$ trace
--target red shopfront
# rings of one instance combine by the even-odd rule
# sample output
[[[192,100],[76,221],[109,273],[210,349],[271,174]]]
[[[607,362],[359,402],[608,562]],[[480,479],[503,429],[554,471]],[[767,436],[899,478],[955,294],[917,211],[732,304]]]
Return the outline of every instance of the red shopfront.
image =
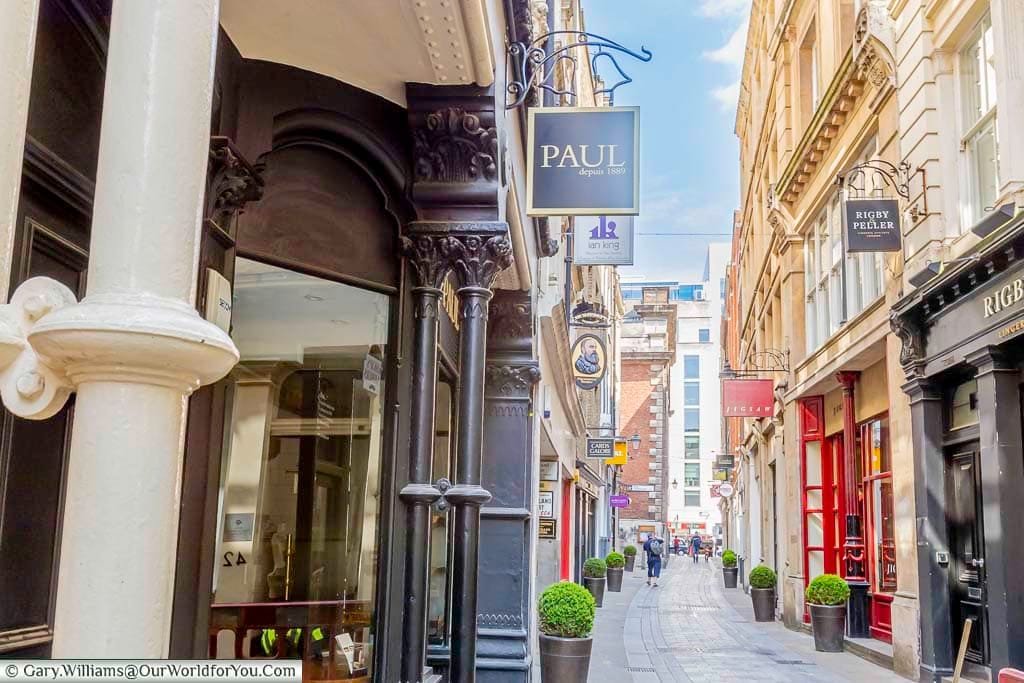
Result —
[[[869,597],[868,623],[870,636],[886,642],[892,642],[891,604],[896,588],[896,569],[894,534],[894,511],[888,417],[884,412],[858,421],[854,415],[854,462],[848,463],[844,446],[843,413],[847,407],[831,395],[811,397],[800,401],[801,457],[801,498],[805,584],[821,573],[848,575],[844,560],[844,542],[846,538],[846,467],[854,467],[856,511],[862,521],[865,568]],[[805,610],[805,622],[810,619]]]

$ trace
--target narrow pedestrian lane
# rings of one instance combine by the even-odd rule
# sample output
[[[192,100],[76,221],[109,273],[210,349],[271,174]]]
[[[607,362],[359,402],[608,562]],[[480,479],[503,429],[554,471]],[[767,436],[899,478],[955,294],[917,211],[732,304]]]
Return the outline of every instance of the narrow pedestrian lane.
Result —
[[[780,623],[761,624],[754,622],[748,598],[740,589],[724,591],[718,563],[693,563],[686,557],[673,557],[657,588],[648,588],[639,567],[633,575],[625,577],[622,594],[607,594],[604,607],[598,610],[593,656],[589,680],[594,683],[626,680],[636,683],[746,681],[782,682],[797,681],[905,681],[894,673],[848,653],[834,654],[816,653],[810,636],[788,630]]]

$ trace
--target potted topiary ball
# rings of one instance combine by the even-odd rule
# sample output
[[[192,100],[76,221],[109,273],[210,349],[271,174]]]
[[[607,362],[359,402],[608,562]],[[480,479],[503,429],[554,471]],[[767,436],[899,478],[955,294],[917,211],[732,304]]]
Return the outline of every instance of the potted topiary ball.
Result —
[[[637,548],[633,545],[628,545],[624,547],[623,552],[626,561],[625,570],[631,573],[634,571],[637,552]]]
[[[775,590],[777,578],[776,573],[769,567],[762,564],[754,568],[749,575],[749,583],[751,587],[751,595],[755,618],[756,622],[767,622],[774,621],[775,595]]]
[[[591,633],[595,615],[595,600],[589,591],[575,583],[564,581],[552,585],[545,589],[540,596],[538,608],[540,636],[541,680],[548,683],[587,683],[592,645]]]
[[[724,582],[724,588],[737,588],[738,576],[737,557],[734,551],[727,549],[722,553],[722,563]]]
[[[843,652],[847,608],[847,601],[850,595],[849,584],[842,578],[833,574],[823,574],[814,578],[807,587],[805,595],[810,614],[816,650],[822,652]]]
[[[625,562],[625,558],[622,554],[613,551],[606,556],[605,561],[607,569],[607,589],[611,592],[621,592],[622,581]]]
[[[596,602],[596,607],[601,607],[603,603],[603,598],[605,590],[607,567],[605,562],[600,558],[593,557],[586,560],[583,569],[583,579],[585,587],[590,591]]]

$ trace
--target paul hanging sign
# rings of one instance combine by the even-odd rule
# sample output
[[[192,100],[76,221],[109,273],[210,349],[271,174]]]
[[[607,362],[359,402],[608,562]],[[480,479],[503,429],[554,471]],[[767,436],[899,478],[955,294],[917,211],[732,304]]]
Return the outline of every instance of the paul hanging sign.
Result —
[[[576,219],[575,224],[573,242],[573,262],[579,265],[633,265],[633,218],[629,216],[601,216],[599,217]]]
[[[587,107],[529,108],[527,178],[528,214],[534,216],[567,215],[638,215],[639,209],[639,109],[635,107]]]
[[[863,198],[846,199],[844,210],[844,219],[847,253],[870,252],[897,252],[901,250],[901,231],[899,201],[895,199]]]

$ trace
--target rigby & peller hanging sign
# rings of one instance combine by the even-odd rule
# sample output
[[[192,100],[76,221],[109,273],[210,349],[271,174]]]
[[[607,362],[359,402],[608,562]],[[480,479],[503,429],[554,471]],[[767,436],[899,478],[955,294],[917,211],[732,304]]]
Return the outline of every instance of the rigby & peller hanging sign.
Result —
[[[639,215],[639,107],[556,107],[529,109],[527,178],[528,214],[533,216],[610,215]]]

